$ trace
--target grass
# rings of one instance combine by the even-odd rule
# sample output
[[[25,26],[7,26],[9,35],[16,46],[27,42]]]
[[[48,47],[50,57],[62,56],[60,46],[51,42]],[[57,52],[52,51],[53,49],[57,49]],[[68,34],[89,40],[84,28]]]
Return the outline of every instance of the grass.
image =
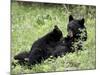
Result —
[[[65,36],[67,35],[67,31],[68,17],[71,13],[75,18],[79,18],[84,17],[85,19],[85,25],[87,29],[88,37],[87,41],[84,44],[83,51],[79,51],[77,55],[76,52],[67,54],[62,57],[55,58],[53,59],[49,58],[41,63],[42,64],[37,64],[32,66],[32,69],[29,69],[27,65],[25,66],[20,66],[19,64],[15,64],[18,66],[14,67],[12,64],[11,69],[11,73],[13,74],[30,73],[50,72],[61,71],[77,70],[81,70],[94,69],[96,68],[96,41],[95,43],[96,39],[95,37],[96,35],[95,33],[96,29],[96,10],[95,6],[91,6],[73,5],[66,5],[66,8],[64,5],[56,4],[51,4],[33,3],[15,2],[13,0],[12,5],[12,9],[11,13],[12,19],[12,31],[11,29],[12,35],[12,43],[11,47],[12,57],[11,56],[12,62],[16,62],[13,58],[13,56],[21,52],[25,51],[29,51],[31,47],[33,42],[39,38],[43,36],[53,29],[54,25],[56,25],[60,28],[63,33],[64,37]]]

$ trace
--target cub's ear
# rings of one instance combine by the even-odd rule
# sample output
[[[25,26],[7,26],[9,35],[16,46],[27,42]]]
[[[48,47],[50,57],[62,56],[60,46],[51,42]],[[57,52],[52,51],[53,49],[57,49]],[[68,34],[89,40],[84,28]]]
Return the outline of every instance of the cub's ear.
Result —
[[[81,23],[83,25],[85,21],[85,19],[83,17],[80,21],[80,25]]]
[[[69,17],[69,22],[73,20],[73,16],[71,14]]]

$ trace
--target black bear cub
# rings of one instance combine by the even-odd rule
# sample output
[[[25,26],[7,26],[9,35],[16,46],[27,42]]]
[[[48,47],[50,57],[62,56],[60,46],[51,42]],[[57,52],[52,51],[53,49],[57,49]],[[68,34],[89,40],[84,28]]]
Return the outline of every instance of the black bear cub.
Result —
[[[33,64],[40,63],[42,59],[44,59],[48,58],[51,54],[53,50],[53,49],[56,45],[59,40],[60,42],[60,40],[63,36],[61,31],[58,27],[58,26],[55,25],[53,31],[50,32],[46,35],[34,42],[31,48],[30,52],[23,52],[19,54],[14,57],[17,61],[18,59],[20,63],[24,63],[24,61],[27,61],[26,59],[28,59],[28,61],[29,64]]]
[[[46,59],[50,57],[50,56],[57,57],[65,54],[71,52],[75,52],[76,47],[75,49],[74,45],[76,42],[80,42],[77,45],[77,50],[81,50],[82,48],[82,43],[87,40],[87,33],[86,28],[84,24],[85,21],[84,18],[78,20],[74,19],[72,15],[70,15],[69,18],[69,22],[67,26],[68,35],[65,37],[64,38],[61,31],[58,27],[58,26],[55,25],[53,30],[46,35],[34,42],[31,48],[30,52],[24,52],[19,54],[14,57],[17,61],[18,59],[20,63],[23,63],[27,61],[29,64],[30,65],[38,63],[41,63],[42,59]]]

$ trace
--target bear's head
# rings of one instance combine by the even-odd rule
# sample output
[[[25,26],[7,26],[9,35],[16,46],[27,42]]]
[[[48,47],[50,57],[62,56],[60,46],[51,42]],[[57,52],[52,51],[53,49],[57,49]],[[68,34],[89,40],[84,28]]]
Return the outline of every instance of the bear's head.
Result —
[[[53,40],[58,41],[63,37],[62,31],[59,29],[57,25],[55,25],[53,30],[51,34],[52,34],[52,36]]]
[[[85,20],[84,18],[80,19],[74,19],[72,15],[70,15],[69,18],[69,22],[67,28],[68,34],[71,38],[72,37],[76,39],[79,39],[81,36],[82,40],[86,41],[87,37],[87,33],[86,28],[84,24]]]

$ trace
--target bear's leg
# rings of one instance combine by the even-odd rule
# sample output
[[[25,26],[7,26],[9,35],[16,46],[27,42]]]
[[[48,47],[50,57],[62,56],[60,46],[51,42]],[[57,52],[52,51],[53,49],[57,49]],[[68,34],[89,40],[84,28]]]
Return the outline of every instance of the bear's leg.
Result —
[[[16,60],[25,61],[27,57],[28,59],[29,55],[29,52],[23,52],[21,53],[17,54],[19,55],[14,56],[15,61]]]

